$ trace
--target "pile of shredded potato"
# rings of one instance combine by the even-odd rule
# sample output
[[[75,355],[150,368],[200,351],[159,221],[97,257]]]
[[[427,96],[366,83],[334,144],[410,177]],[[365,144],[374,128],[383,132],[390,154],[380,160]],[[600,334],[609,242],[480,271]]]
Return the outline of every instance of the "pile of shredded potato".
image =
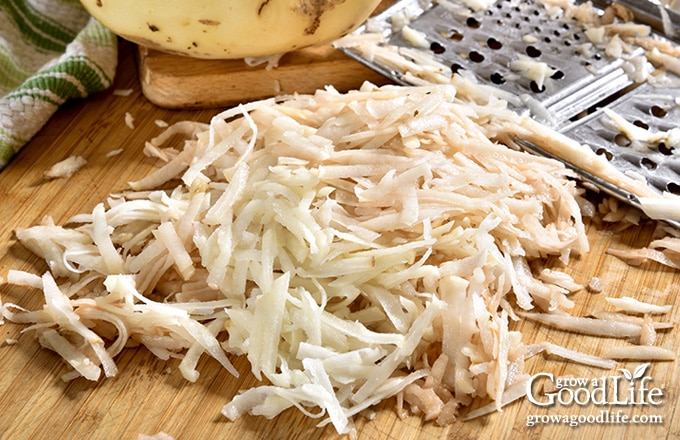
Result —
[[[548,256],[564,264],[589,250],[582,216],[597,214],[562,163],[519,151],[516,140],[528,140],[638,196],[650,217],[680,219],[677,202],[650,191],[642,181],[618,171],[605,159],[540,122],[507,109],[521,98],[456,74],[420,51],[385,46],[380,29],[359,37],[352,35],[335,44],[360,48],[381,63],[403,70],[414,87],[364,85],[362,89],[342,94],[331,88],[309,95],[289,96],[242,105],[216,115],[209,124],[179,122],[146,144],[146,153],[164,163],[156,171],[61,227],[46,218],[41,225],[17,229],[17,239],[47,262],[49,270],[42,275],[10,270],[5,282],[43,291],[44,308],[30,312],[10,303],[1,304],[2,318],[27,325],[43,346],[56,352],[72,367],[63,379],[112,377],[117,374],[116,356],[128,345],[143,345],[161,359],[178,358],[181,374],[189,381],[198,380],[197,360],[206,353],[236,376],[229,356],[245,356],[260,385],[231,398],[221,412],[232,421],[247,413],[273,417],[292,406],[343,434],[354,434],[354,418],[385,399],[395,398],[399,415],[411,412],[442,425],[487,414],[526,394],[525,359],[543,352],[599,368],[615,368],[615,359],[672,360],[676,353],[656,344],[656,334],[674,325],[654,319],[671,308],[630,298],[606,298],[615,311],[595,311],[588,317],[570,315],[570,293],[584,289],[603,292],[606,280],[594,279],[583,286],[558,269],[545,266]],[[551,15],[571,17],[590,26],[582,51],[604,44],[614,56],[623,57],[629,44],[646,48],[646,59],[631,56],[626,65],[638,82],[646,80],[646,62],[678,73],[677,48],[650,36],[648,27],[631,23],[625,9],[613,5],[597,15],[589,2],[577,6],[571,0],[542,0]],[[574,333],[628,339],[629,343],[598,353],[581,353],[545,342],[523,341],[511,321],[528,320]],[[647,248],[636,251],[609,249],[609,253],[634,264],[647,259],[680,269],[680,235],[655,238]],[[638,221],[640,212],[616,208],[614,199],[605,199],[604,221]],[[512,65],[519,71],[533,72],[537,66],[520,58]],[[619,120],[618,124],[640,139],[650,134]],[[483,9],[494,2],[465,1],[472,9]],[[406,27],[409,17],[394,17],[394,22]],[[474,402],[490,402],[473,411],[466,410]],[[661,134],[677,141],[677,130]],[[540,65],[539,81],[550,72]]]
[[[419,13],[419,7],[412,11],[407,8],[393,14],[388,20],[369,19],[361,32],[349,34],[333,43],[338,48],[349,50],[388,71],[399,72],[402,82],[413,85],[434,84],[457,84],[460,92],[477,100],[501,99],[518,108],[526,108],[536,121],[559,130],[555,115],[537,101],[529,97],[517,95],[500,87],[476,82],[475,75],[464,69],[455,73],[432,51],[422,49],[427,46],[424,36],[404,37],[413,47],[390,45],[386,36],[408,30],[407,35],[418,32],[409,28],[409,24]],[[607,57],[623,61],[622,69],[632,82],[677,86],[680,73],[680,47],[652,32],[651,26],[633,21],[635,15],[624,6],[614,3],[601,10],[594,7],[591,1],[580,2],[575,0],[539,0],[550,18],[572,21],[584,27],[587,39],[574,48],[577,52],[588,53],[595,47],[603,48]],[[654,219],[680,221],[679,199],[677,195],[669,194],[660,195],[645,184],[644,178],[631,172],[623,174],[604,159],[593,155],[580,145],[565,137],[556,138],[553,132],[541,137],[541,130],[535,126],[527,130],[527,121],[520,126],[512,124],[497,134],[497,139],[509,145],[520,139],[528,140],[539,146],[540,150],[562,160],[623,190],[637,198],[640,207],[647,216]],[[639,127],[609,109],[604,109],[606,117],[603,123],[620,131],[635,145],[662,141],[677,153],[680,149],[680,129],[670,126],[668,130],[658,131]],[[530,59],[517,51],[517,57],[508,60],[508,67],[541,85],[555,72],[547,64]],[[473,0],[434,0],[421,6],[426,9],[432,4],[438,4],[463,16],[471,12],[487,9],[493,2]],[[528,5],[519,0],[510,0],[519,9]],[[531,33],[517,38],[535,38]],[[669,106],[677,106],[679,102],[669,102]],[[636,53],[642,48],[642,56]]]
[[[571,256],[589,251],[582,215],[594,212],[562,163],[522,152],[514,144],[517,137],[558,149],[588,171],[605,174],[632,193],[655,199],[640,182],[618,172],[604,159],[540,123],[508,110],[509,95],[459,76],[443,76],[438,67],[416,59],[414,77],[430,78],[413,87],[366,85],[343,95],[331,88],[309,95],[289,96],[242,105],[216,115],[208,125],[186,121],[171,126],[146,145],[146,153],[164,163],[156,171],[61,227],[46,218],[41,225],[16,230],[18,240],[46,261],[50,270],[41,275],[10,269],[5,282],[43,291],[44,308],[30,312],[10,303],[2,304],[2,318],[27,325],[43,346],[56,352],[73,368],[62,378],[96,380],[117,375],[116,355],[127,345],[143,345],[161,359],[178,358],[181,374],[189,381],[198,380],[197,360],[206,353],[236,376],[229,356],[245,356],[261,385],[231,397],[221,412],[232,421],[246,413],[273,417],[292,406],[343,434],[354,434],[353,418],[385,399],[396,398],[398,413],[411,412],[445,426],[463,414],[470,419],[498,409],[526,393],[525,359],[544,352],[600,368],[614,368],[616,359],[674,360],[674,352],[655,345],[657,332],[673,325],[651,319],[670,308],[623,297],[608,299],[617,312],[594,312],[591,317],[570,316],[570,293],[583,289],[603,291],[602,279],[582,286],[564,272],[544,266],[550,255],[567,265]],[[577,352],[545,342],[523,341],[510,321],[530,320],[571,332],[632,340],[631,344],[599,354]],[[609,251],[632,262],[649,259],[680,268],[680,237],[659,238],[639,253]],[[491,403],[469,413],[464,409],[479,400]]]
[[[398,407],[443,425],[453,422],[461,409],[480,399],[492,403],[466,416],[475,418],[526,394],[523,362],[540,351],[598,367],[613,368],[615,361],[542,342],[526,345],[508,323],[521,317],[592,334],[639,336],[648,325],[611,318],[569,318],[570,292],[585,288],[564,273],[542,266],[551,254],[566,264],[571,256],[589,251],[581,211],[585,203],[568,170],[560,162],[534,156],[492,141],[504,127],[540,132],[540,136],[558,135],[508,110],[501,99],[479,103],[458,95],[454,84],[409,87],[364,85],[362,89],[342,94],[332,89],[238,106],[215,116],[209,125],[182,121],[146,145],[146,153],[166,163],[124,191],[60,227],[47,219],[40,225],[16,230],[19,241],[46,260],[50,270],[42,276],[11,270],[6,282],[43,290],[46,303],[41,310],[29,311],[4,303],[3,318],[27,324],[43,345],[61,355],[73,368],[63,379],[112,377],[118,372],[114,357],[128,344],[142,344],[161,359],[180,358],[179,371],[189,382],[198,379],[197,359],[207,353],[236,376],[228,355],[245,355],[261,386],[244,391],[224,406],[222,413],[232,420],[248,412],[271,417],[292,406],[333,425],[338,433],[353,433],[353,417],[385,399],[397,396]],[[652,359],[669,354],[647,337]],[[165,144],[179,133],[187,137],[183,144]]]

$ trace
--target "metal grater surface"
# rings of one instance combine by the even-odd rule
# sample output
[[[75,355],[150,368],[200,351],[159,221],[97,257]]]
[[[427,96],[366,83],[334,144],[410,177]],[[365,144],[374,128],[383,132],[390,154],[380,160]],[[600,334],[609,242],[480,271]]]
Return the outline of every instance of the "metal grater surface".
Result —
[[[472,71],[480,82],[496,85],[518,96],[534,99],[550,112],[558,125],[563,123],[632,83],[622,68],[624,60],[607,57],[602,48],[591,48],[586,46],[588,41],[583,28],[571,20],[551,18],[540,1],[532,0],[517,1],[501,0],[483,12],[470,15],[456,12],[437,4],[424,12],[408,26],[426,35],[432,52],[455,73],[464,70]],[[545,63],[556,72],[540,84],[522,75],[510,67],[511,62],[520,56],[528,60]],[[412,43],[406,40],[401,32],[397,32],[389,39],[389,44],[402,47],[413,47]]]
[[[603,155],[621,171],[637,174],[645,178],[649,185],[659,191],[680,195],[680,158],[674,148],[668,145],[667,139],[651,139],[647,141],[630,141],[612,122],[602,108],[580,120],[563,130],[569,137],[589,146],[598,154]],[[680,88],[645,83],[636,89],[634,93],[625,94],[605,108],[610,110],[632,124],[654,133],[675,132],[675,136],[680,137]]]
[[[584,28],[570,19],[554,19],[539,0],[498,0],[484,11],[471,13],[469,9],[452,1],[423,7],[420,0],[401,0],[375,17],[371,30],[380,29],[390,45],[412,51],[417,50],[434,58],[452,73],[472,74],[481,83],[495,86],[521,99],[508,102],[518,113],[529,114],[606,157],[617,170],[646,179],[648,186],[657,192],[680,195],[680,152],[664,142],[630,142],[606,113],[610,110],[632,124],[646,128],[651,132],[666,132],[679,138],[672,143],[680,144],[680,78],[664,73],[662,82],[634,84],[626,72],[623,59],[606,56],[604,49],[589,45]],[[638,197],[609,183],[604,176],[594,176],[528,142],[517,139],[518,143],[530,151],[560,160],[598,188],[626,202],[640,206]],[[555,72],[541,86],[511,66],[511,61],[523,58],[544,63]],[[348,48],[344,52],[400,84],[411,85],[408,73],[382,64]],[[391,21],[405,18],[409,27],[425,36],[426,44],[414,45],[414,41],[400,31],[393,32]],[[640,5],[645,2],[633,2],[637,12],[636,21],[648,23],[655,6]],[[551,117],[547,120],[536,112],[536,103]],[[680,15],[670,10],[672,23],[678,25]],[[419,58],[404,50],[404,54],[417,63]],[[638,49],[627,57],[645,54],[643,49]],[[668,221],[672,225],[680,228],[680,222]],[[355,32],[365,32],[367,24]],[[606,6],[605,0],[594,2]]]

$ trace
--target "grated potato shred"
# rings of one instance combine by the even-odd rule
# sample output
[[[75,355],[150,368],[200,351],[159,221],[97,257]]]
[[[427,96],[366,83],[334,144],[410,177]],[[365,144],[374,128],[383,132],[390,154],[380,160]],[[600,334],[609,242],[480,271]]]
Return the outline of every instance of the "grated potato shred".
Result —
[[[229,356],[245,355],[260,386],[243,391],[224,406],[221,413],[233,420],[247,413],[273,417],[292,406],[343,434],[354,433],[353,417],[395,395],[405,408],[444,425],[455,421],[459,410],[479,399],[491,402],[467,417],[494,411],[525,394],[523,364],[528,357],[545,352],[597,367],[612,368],[612,361],[548,344],[526,345],[510,323],[526,316],[536,319],[554,315],[559,320],[573,304],[569,293],[585,287],[557,270],[543,271],[544,258],[554,256],[563,262],[589,250],[580,208],[580,191],[562,163],[521,152],[493,140],[509,125],[547,138],[551,130],[515,115],[500,99],[479,103],[460,94],[455,85],[377,86],[366,83],[361,89],[342,94],[333,89],[245,104],[218,114],[207,124],[181,122],[145,146],[148,155],[166,162],[152,174],[130,184],[132,190],[110,196],[106,202],[58,227],[48,218],[40,225],[15,230],[19,241],[46,260],[49,271],[40,276],[12,270],[6,282],[44,291],[45,307],[31,312],[5,302],[2,317],[28,325],[43,345],[61,355],[74,369],[63,378],[116,376],[115,356],[128,344],[142,344],[161,359],[179,358],[181,374],[189,381],[198,380],[197,360],[206,353],[235,375]],[[640,335],[640,324],[613,321],[598,328],[599,334],[625,329],[626,335]],[[188,138],[181,144],[164,144],[179,132]],[[587,318],[572,318],[575,328]]]

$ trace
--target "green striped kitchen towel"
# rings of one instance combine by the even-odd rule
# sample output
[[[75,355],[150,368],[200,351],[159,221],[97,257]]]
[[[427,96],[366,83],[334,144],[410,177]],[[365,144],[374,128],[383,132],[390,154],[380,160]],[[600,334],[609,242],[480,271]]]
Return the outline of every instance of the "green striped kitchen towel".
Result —
[[[0,0],[0,169],[4,168],[11,159],[40,129],[63,103],[73,98],[82,98],[107,88],[112,84],[117,62],[117,37],[91,17],[77,0]]]

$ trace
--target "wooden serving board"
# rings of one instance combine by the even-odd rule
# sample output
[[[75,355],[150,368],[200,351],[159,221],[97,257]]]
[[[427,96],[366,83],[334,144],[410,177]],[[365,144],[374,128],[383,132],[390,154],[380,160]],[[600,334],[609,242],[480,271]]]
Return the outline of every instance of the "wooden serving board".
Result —
[[[331,426],[317,427],[317,421],[292,408],[272,420],[250,415],[231,423],[219,412],[239,391],[257,384],[244,357],[231,357],[241,376],[235,379],[215,361],[204,355],[198,366],[200,376],[194,384],[183,379],[178,369],[178,359],[160,360],[142,348],[126,348],[116,359],[120,372],[116,377],[95,382],[79,379],[65,383],[59,377],[69,370],[57,355],[41,347],[22,326],[7,321],[0,328],[0,440],[106,439],[137,440],[140,434],[152,435],[163,431],[176,440],[232,439],[247,440],[321,440],[338,438]],[[154,162],[143,155],[144,142],[162,132],[155,120],[171,122],[190,120],[208,122],[215,110],[172,110],[159,107],[144,98],[137,78],[134,47],[123,44],[114,88],[86,100],[66,104],[0,175],[0,276],[5,277],[9,268],[41,273],[47,265],[15,241],[13,230],[36,224],[47,214],[59,225],[75,214],[89,212],[109,194],[126,189],[126,182],[137,179],[154,169]],[[654,363],[646,372],[653,378],[652,386],[664,389],[663,404],[657,407],[597,407],[593,405],[539,408],[525,399],[512,403],[502,411],[476,420],[440,427],[413,415],[400,420],[395,413],[393,399],[375,407],[375,418],[357,417],[358,440],[555,439],[680,439],[680,411],[675,411],[680,394],[680,373],[677,362]],[[619,232],[592,223],[587,229],[592,251],[571,261],[566,270],[584,284],[596,275],[608,280],[604,293],[596,294],[584,291],[573,294],[574,314],[580,315],[603,308],[604,296],[630,295],[659,304],[670,303],[673,310],[664,318],[676,322],[680,321],[680,302],[677,298],[680,273],[650,262],[634,268],[605,253],[608,248],[633,248],[645,245],[652,239],[653,226],[646,225]],[[626,341],[578,336],[522,322],[511,327],[522,332],[524,342],[548,341],[598,355],[611,344],[624,345]],[[595,416],[603,409],[628,415],[661,415],[664,420],[654,424],[588,424],[576,427],[561,424],[527,425],[527,417],[535,414],[551,416]],[[527,363],[525,371],[531,374],[540,372],[594,378],[618,372],[585,367],[552,357],[536,356]],[[42,172],[69,155],[82,155],[89,163],[69,179],[43,180]],[[0,298],[29,309],[39,308],[43,302],[40,292],[0,285]],[[680,348],[680,330],[660,332],[657,344],[669,348]],[[633,371],[639,362],[621,362],[620,367]],[[129,128],[124,121],[127,112],[134,118],[134,128]],[[116,96],[114,89],[133,89],[130,95]],[[118,156],[107,157],[108,152],[123,149]]]

